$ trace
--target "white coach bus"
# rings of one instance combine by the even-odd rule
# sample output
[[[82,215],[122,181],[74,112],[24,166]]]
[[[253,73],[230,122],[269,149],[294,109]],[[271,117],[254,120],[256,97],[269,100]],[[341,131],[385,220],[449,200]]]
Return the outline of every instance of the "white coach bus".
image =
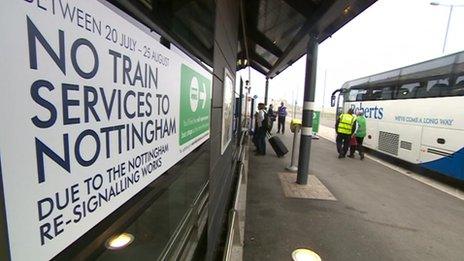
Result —
[[[337,116],[342,111],[346,112],[350,108],[363,111],[367,120],[367,135],[364,141],[364,145],[369,148],[457,179],[464,180],[464,51],[398,69],[347,82],[332,94],[332,106],[337,106]]]

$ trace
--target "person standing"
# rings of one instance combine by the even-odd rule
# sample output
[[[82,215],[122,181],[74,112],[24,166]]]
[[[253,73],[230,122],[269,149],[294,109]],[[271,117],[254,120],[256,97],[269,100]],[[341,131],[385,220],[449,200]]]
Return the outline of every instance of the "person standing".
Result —
[[[253,136],[252,141],[256,148],[256,150],[257,152],[259,148],[258,144],[258,140],[259,136],[258,131],[259,130],[258,123],[259,111],[257,111],[254,113],[253,120],[254,120],[253,127]]]
[[[270,134],[271,132],[271,131],[273,127],[273,122],[274,122],[276,118],[276,114],[274,110],[273,111],[273,106],[274,105],[270,104],[268,109],[267,114],[270,120],[270,122],[269,120],[270,125],[268,130]]]
[[[339,117],[336,122],[335,129],[337,134],[336,141],[337,151],[339,154],[338,158],[344,158],[348,150],[349,146],[350,139],[354,132],[354,128],[356,122],[356,118],[353,114],[353,109],[350,108],[347,113],[342,113]]]
[[[278,107],[278,129],[277,133],[280,133],[281,130],[283,135],[285,131],[285,121],[287,114],[287,109],[284,105],[284,102],[281,102],[281,106]]]
[[[257,134],[257,139],[258,155],[265,155],[266,153],[266,132],[267,132],[266,128],[267,128],[265,121],[267,117],[266,114],[265,107],[264,103],[259,103],[258,106],[258,114],[257,121],[258,125]]]
[[[364,159],[364,155],[363,140],[366,135],[366,119],[364,115],[363,111],[360,110],[357,114],[356,121],[357,126],[354,136],[355,134],[356,142],[357,140],[357,145],[351,145],[350,148],[350,153],[348,157],[353,158],[354,158],[354,153],[357,148],[360,156],[361,161],[362,160]]]

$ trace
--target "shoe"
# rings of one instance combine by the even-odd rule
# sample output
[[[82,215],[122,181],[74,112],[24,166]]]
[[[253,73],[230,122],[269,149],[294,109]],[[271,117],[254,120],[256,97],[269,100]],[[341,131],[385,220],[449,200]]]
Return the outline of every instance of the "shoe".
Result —
[[[364,159],[364,155],[361,155],[360,158],[360,160],[363,160]]]
[[[355,158],[355,156],[353,155],[348,155],[349,158]]]
[[[345,158],[345,156],[343,155],[338,155],[339,160],[341,158]]]

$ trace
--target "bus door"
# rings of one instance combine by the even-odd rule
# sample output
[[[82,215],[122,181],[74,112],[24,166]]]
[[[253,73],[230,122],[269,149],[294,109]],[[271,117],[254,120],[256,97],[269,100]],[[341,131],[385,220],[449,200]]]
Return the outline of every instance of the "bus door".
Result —
[[[331,96],[331,107],[335,107],[336,116],[335,119],[338,119],[339,115],[344,112],[344,99],[345,89],[338,89],[334,91]]]

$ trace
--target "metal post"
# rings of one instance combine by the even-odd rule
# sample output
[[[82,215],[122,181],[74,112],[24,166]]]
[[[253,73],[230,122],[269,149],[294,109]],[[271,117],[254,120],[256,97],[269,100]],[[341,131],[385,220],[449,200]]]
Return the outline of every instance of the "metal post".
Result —
[[[294,134],[293,141],[292,154],[290,166],[286,167],[287,170],[293,172],[297,172],[298,168],[296,165],[297,163],[296,154],[297,156],[298,142],[298,137],[300,130],[300,125],[296,125]]]
[[[324,111],[325,95],[326,93],[326,85],[327,73],[327,69],[325,69],[324,78],[324,86],[323,95],[322,104],[322,108],[321,115]]]
[[[291,118],[295,119],[296,115],[296,108],[297,102],[295,98],[293,108],[293,117]]]
[[[314,107],[316,77],[317,63],[317,56],[318,44],[317,40],[314,36],[310,35],[307,47],[306,56],[306,67],[304,91],[304,99],[302,117],[302,124],[299,156],[297,178],[297,183],[303,185],[307,184],[309,167],[312,133],[311,129],[312,125],[312,118]]]
[[[269,82],[269,78],[266,78],[265,91],[264,104],[267,105],[268,103],[268,90]]]
[[[250,118],[250,129],[253,129],[254,132],[258,131],[257,130],[257,126],[254,126],[254,115],[255,99],[253,98],[251,99]]]
[[[251,130],[251,126],[249,122],[249,119],[251,122],[251,117],[248,116],[248,102],[249,96],[248,96],[250,92],[250,84],[249,80],[246,80],[245,83],[245,90],[246,88],[245,95],[245,123],[248,129]]]
[[[452,14],[453,8],[453,4],[452,6],[451,4],[450,9],[448,20],[445,36],[442,52],[443,53],[445,52],[446,42],[447,42],[447,38],[450,22],[450,21]]]

